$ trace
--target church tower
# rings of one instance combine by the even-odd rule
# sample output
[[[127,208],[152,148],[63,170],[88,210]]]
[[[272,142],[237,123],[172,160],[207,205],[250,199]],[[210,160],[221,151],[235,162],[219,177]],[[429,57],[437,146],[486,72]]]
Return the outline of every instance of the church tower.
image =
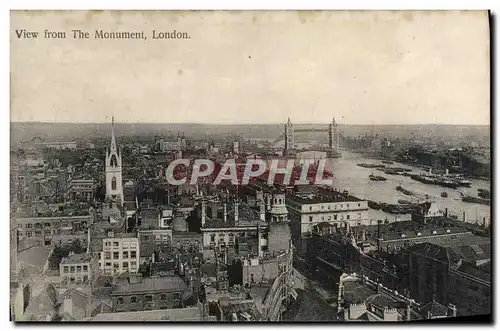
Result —
[[[106,198],[109,198],[123,205],[124,198],[123,194],[122,177],[122,159],[120,149],[117,147],[114,130],[114,116],[112,119],[112,125],[111,144],[109,150],[107,147],[106,152],[105,166],[106,176]]]

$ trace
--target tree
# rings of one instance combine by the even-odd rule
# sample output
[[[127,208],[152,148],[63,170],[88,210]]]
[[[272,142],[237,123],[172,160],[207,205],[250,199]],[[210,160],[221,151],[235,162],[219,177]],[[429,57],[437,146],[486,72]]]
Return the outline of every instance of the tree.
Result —
[[[152,276],[150,274],[151,269],[149,264],[145,262],[139,267],[139,273],[144,277],[148,277]]]
[[[86,248],[84,248],[81,244],[80,240],[78,239],[72,243],[70,247],[70,251],[71,251],[75,254],[80,254],[86,252]],[[69,251],[68,254],[69,256]]]

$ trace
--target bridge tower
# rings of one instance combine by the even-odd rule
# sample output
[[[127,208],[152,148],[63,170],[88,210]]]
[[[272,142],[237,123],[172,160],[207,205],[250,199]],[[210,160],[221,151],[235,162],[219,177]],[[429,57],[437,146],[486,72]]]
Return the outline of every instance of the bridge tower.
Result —
[[[332,150],[337,150],[340,148],[339,143],[339,136],[338,125],[335,120],[335,118],[333,118],[333,119],[329,126],[329,148]]]
[[[340,135],[338,129],[338,125],[335,120],[335,118],[333,118],[331,123],[329,125],[329,146],[328,157],[332,158],[336,158],[341,157],[341,152],[339,151],[340,147]]]
[[[288,154],[293,151],[294,147],[294,130],[293,125],[289,117],[288,120],[286,124],[285,125],[285,153]]]

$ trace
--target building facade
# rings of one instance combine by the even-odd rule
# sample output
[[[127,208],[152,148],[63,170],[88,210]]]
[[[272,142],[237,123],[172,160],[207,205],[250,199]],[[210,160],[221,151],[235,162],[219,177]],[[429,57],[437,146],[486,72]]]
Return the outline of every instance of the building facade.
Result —
[[[310,239],[314,226],[325,222],[336,227],[341,227],[345,225],[354,226],[369,222],[367,201],[352,201],[339,195],[338,198],[324,196],[316,194],[307,196],[291,195],[286,196],[286,204],[288,211],[288,217],[290,221],[293,244],[297,248],[298,254],[304,254],[307,250],[307,241]]]
[[[134,273],[138,272],[140,261],[140,251],[139,240],[136,234],[118,233],[103,239],[103,251],[100,259],[101,271],[107,275],[117,275],[126,272]]]
[[[84,283],[95,282],[99,274],[99,261],[97,257],[92,255],[89,253],[84,253],[80,254],[73,254],[65,258],[63,258],[60,264],[60,276],[64,278],[67,282],[72,283]]]

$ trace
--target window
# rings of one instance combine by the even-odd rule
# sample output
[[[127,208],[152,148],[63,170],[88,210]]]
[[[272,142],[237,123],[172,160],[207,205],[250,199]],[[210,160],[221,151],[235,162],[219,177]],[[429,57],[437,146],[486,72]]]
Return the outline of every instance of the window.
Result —
[[[136,267],[136,262],[134,261],[133,260],[130,264],[132,268]]]
[[[211,242],[215,242],[215,234],[211,234],[210,236],[211,238]]]
[[[337,215],[334,215],[334,220],[337,220]]]
[[[360,207],[360,203],[358,203],[358,207]]]
[[[152,302],[153,298],[152,299],[152,295],[146,295],[145,297],[145,301],[148,302]]]
[[[111,259],[111,252],[105,252],[105,259]]]
[[[313,220],[313,216],[309,216],[309,222],[312,222]]]
[[[164,301],[167,300],[167,295],[165,294],[161,294],[160,300]]]
[[[87,282],[88,280],[88,276],[84,275],[86,276],[82,276],[84,277],[82,278],[84,282]]]
[[[112,190],[116,190],[117,184],[117,182],[116,177],[113,177],[111,182],[111,186]],[[115,165],[116,163],[116,158],[113,154],[112,159],[111,165],[113,166],[113,158],[115,161]]]
[[[124,299],[120,297],[118,299],[118,304],[123,304],[124,303]]]
[[[113,259],[119,259],[119,252],[113,252]]]
[[[132,258],[136,258],[136,251],[130,251],[130,257]]]
[[[22,228],[23,227],[21,223],[20,225],[19,223],[18,228]]]
[[[111,267],[111,262],[106,262],[105,265],[107,267]]]
[[[88,266],[86,265],[83,266],[83,271],[86,272],[88,271]]]
[[[29,224],[26,224],[26,228],[32,228],[32,224],[31,223],[27,223]]]
[[[35,236],[37,237],[41,237],[41,231],[35,231]]]
[[[123,269],[128,269],[128,262],[123,262],[122,265]]]
[[[123,253],[122,251],[123,258],[126,259],[128,258],[128,251],[124,251]]]
[[[76,271],[79,272],[81,272],[82,268],[80,265],[76,267]]]
[[[178,293],[174,293],[173,296],[174,301],[175,300],[179,300],[180,298],[180,294]]]
[[[113,247],[119,247],[119,242],[115,242],[117,241],[113,242]]]
[[[149,241],[149,236],[148,235],[144,235],[143,238],[145,241]]]
[[[65,265],[63,269],[64,271],[62,272],[67,273],[69,272],[69,268],[66,266]]]
[[[112,246],[111,245],[111,242],[105,242],[105,246],[108,247]]]
[[[350,215],[348,213],[346,217],[347,219],[348,221],[350,219]]]
[[[70,272],[73,273],[75,273],[75,266],[71,266],[70,268]]]
[[[136,297],[134,296],[132,296],[130,300],[131,303],[136,303],[137,301]]]
[[[32,233],[28,231],[27,233],[26,231],[26,236],[29,237],[33,236],[32,235]]]

